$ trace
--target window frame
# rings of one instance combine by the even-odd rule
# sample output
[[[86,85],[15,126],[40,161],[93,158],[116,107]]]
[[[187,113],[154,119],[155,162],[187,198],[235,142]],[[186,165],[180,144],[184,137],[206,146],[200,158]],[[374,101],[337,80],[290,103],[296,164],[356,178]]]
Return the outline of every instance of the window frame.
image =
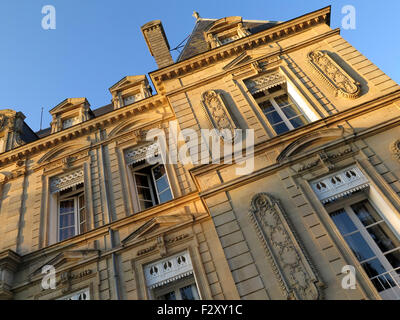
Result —
[[[66,194],[61,195],[59,191],[56,195],[57,199],[57,242],[64,241],[81,234],[87,231],[87,225],[85,230],[82,233],[81,227],[82,221],[81,223],[80,213],[83,208],[85,211],[85,219],[83,223],[87,224],[87,213],[85,191],[84,184],[83,182],[81,187],[77,188],[76,189],[77,185],[71,187],[72,191]],[[67,201],[70,200],[74,200],[74,235],[68,238],[61,239],[61,222],[60,224],[61,216],[61,207],[60,205],[62,201]],[[80,207],[79,202],[79,198],[83,197],[83,207]]]
[[[165,170],[165,173],[171,195],[171,199],[169,201],[173,200],[175,198],[168,172],[166,165],[160,161],[154,164],[149,164],[145,159],[143,163],[136,166],[133,164],[128,165],[129,176],[129,180],[132,187],[131,190],[131,196],[133,201],[135,212],[133,213],[138,213],[151,208],[158,205],[163,204],[160,201],[159,194],[153,169],[158,166],[163,165]],[[152,180],[149,182],[151,195],[153,204],[150,208],[141,208],[140,201],[138,197],[138,191],[135,176],[135,174],[146,176]],[[151,174],[144,174],[139,172],[135,173],[135,172],[146,168],[149,168]],[[168,189],[162,190],[164,191]]]
[[[259,109],[262,115],[269,126],[277,136],[302,127],[312,122],[312,121],[307,114],[300,105],[296,101],[289,92],[286,81],[286,83],[280,85],[281,89],[275,92],[271,93],[268,92],[267,89],[262,91],[265,95],[265,96],[257,98],[252,94],[251,94]],[[288,129],[286,132],[279,133],[274,129],[275,124],[273,124],[268,120],[267,116],[264,112],[262,107],[260,104],[266,101],[269,101],[274,109],[278,114],[281,119],[280,123],[284,123]],[[289,119],[282,110],[282,109],[276,101],[275,99],[286,94],[290,102],[285,106],[295,106],[299,114]],[[295,118],[301,117],[302,116],[305,118],[306,122],[304,125],[295,128],[290,121]],[[275,88],[273,87],[268,89]]]
[[[381,297],[393,295],[397,296],[397,299],[400,299],[400,274],[398,273],[400,270],[400,266],[396,267],[392,266],[385,256],[386,255],[396,251],[400,251],[400,245],[384,252],[382,251],[369,233],[367,228],[382,224],[386,224],[386,226],[397,240],[400,241],[396,233],[392,229],[390,222],[385,217],[385,215],[379,207],[365,191],[358,194],[353,194],[348,198],[329,203],[324,206],[332,223],[337,230],[338,234],[343,242],[349,250],[373,286]],[[359,260],[346,240],[346,237],[359,233],[374,255],[366,259]],[[368,203],[380,218],[380,220],[370,224],[366,227],[357,216],[352,206],[360,203],[366,200]],[[342,233],[337,226],[332,217],[332,213],[341,209],[345,212],[350,220],[357,229],[350,232]],[[391,278],[397,285],[397,289],[398,293],[396,293],[396,286],[380,291],[375,286],[372,280],[377,278],[383,288],[384,286],[379,279],[379,278],[392,273],[397,273],[395,280],[392,275]],[[374,276],[369,276],[363,266],[366,263],[376,259],[379,261],[385,270],[385,272]]]

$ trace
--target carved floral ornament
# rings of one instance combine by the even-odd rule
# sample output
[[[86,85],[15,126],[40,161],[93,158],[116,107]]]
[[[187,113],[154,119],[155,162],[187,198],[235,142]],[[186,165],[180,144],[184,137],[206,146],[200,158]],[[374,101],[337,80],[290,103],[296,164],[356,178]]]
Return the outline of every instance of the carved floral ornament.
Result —
[[[360,84],[356,81],[349,75],[329,56],[327,52],[318,50],[308,53],[308,60],[315,70],[317,74],[329,87],[335,91],[336,96],[340,96],[351,99],[354,99],[360,96],[361,93]]]
[[[258,236],[263,245],[272,268],[283,292],[287,299],[313,300],[321,298],[321,294],[318,288],[323,284],[320,283],[308,258],[305,251],[296,236],[293,229],[290,225],[285,213],[281,207],[278,200],[266,193],[259,193],[252,198],[249,214],[250,219],[255,227]]]
[[[208,120],[212,127],[218,130],[222,138],[229,141],[234,140],[236,136],[236,131],[235,133],[236,126],[232,118],[220,93],[213,90],[203,92],[202,97],[202,105]],[[231,134],[227,134],[226,130],[227,131]]]
[[[390,146],[390,150],[392,154],[395,159],[400,160],[400,139],[395,140]]]

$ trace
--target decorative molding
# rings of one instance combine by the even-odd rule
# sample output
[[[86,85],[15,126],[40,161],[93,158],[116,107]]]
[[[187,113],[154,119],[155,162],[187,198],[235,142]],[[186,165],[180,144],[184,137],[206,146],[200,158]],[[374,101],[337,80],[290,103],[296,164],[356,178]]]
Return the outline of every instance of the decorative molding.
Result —
[[[318,50],[312,51],[308,54],[308,60],[316,72],[316,73],[324,82],[328,86],[335,91],[336,96],[340,96],[345,98],[354,99],[360,96],[361,94],[360,84],[356,81],[349,75],[331,58],[327,52]]]
[[[390,146],[390,150],[393,156],[396,160],[400,160],[400,139],[396,139]]]
[[[284,211],[277,200],[267,193],[259,193],[252,198],[249,216],[255,228],[257,234],[262,243],[269,261],[282,290],[287,299],[314,300],[321,298],[320,288],[322,284],[317,277],[313,267],[297,237]]]
[[[260,76],[256,78],[250,79],[248,79],[244,81],[251,94],[254,94],[282,84],[286,83],[286,77],[280,73],[278,72],[273,72],[275,73],[271,73]]]
[[[368,180],[357,166],[352,166],[319,179],[315,180],[311,182],[311,186],[318,198],[322,203],[326,203],[337,199],[357,191],[362,190],[369,187],[369,182]]]
[[[155,157],[159,154],[159,145],[156,141],[155,143],[148,143],[144,145],[138,146],[136,146],[125,151],[125,157],[127,165],[131,165],[136,163],[147,159],[151,159]]]
[[[236,126],[230,114],[221,94],[213,90],[209,90],[202,94],[202,103],[203,109],[211,126],[218,130],[219,135],[225,140],[229,141],[233,141],[236,136]],[[230,133],[230,137],[227,137],[226,134],[227,129]]]
[[[84,172],[82,168],[79,169],[69,173],[57,176],[50,179],[50,189],[51,193],[55,193],[69,188],[76,185],[84,182]]]
[[[172,256],[147,265],[144,268],[146,283],[148,288],[151,289],[158,287],[187,276],[193,274],[193,268],[191,259],[189,254],[186,250],[185,252],[176,254]]]

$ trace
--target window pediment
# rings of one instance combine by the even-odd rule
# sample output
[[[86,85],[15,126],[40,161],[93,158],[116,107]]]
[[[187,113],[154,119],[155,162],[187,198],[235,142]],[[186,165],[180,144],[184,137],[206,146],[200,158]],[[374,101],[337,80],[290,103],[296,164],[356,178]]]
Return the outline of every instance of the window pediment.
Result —
[[[57,132],[70,127],[77,124],[88,120],[92,118],[93,114],[90,108],[90,104],[86,98],[69,98],[66,99],[51,110],[50,113],[52,115],[53,119],[51,123],[51,129],[52,133]]]
[[[114,106],[114,110],[119,108],[133,103],[149,97],[152,95],[152,90],[147,79],[146,75],[139,75],[137,76],[127,76],[122,79],[110,88],[108,89],[112,95],[112,102]]]
[[[243,27],[242,17],[237,16],[233,16],[220,19],[214,22],[204,33],[205,38],[209,43],[210,47],[213,48],[226,44],[244,37],[250,34],[248,30]]]

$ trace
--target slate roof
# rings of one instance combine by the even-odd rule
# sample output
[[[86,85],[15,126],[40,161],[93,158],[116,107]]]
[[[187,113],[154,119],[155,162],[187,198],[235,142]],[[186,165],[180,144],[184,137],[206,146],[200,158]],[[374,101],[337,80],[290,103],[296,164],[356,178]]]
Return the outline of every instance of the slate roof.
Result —
[[[205,52],[209,50],[208,42],[206,40],[204,36],[204,31],[213,23],[219,19],[212,19],[198,18],[194,28],[183,50],[179,56],[176,62],[179,62],[190,58],[194,56]],[[263,31],[276,25],[280,23],[276,21],[259,21],[243,20],[243,24],[244,28],[248,29],[251,34],[257,33]]]

